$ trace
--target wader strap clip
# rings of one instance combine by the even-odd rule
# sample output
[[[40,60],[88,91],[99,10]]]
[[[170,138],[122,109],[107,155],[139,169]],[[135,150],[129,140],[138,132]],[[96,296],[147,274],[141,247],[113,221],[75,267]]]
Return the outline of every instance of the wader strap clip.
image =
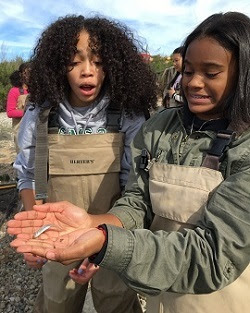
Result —
[[[222,160],[223,160],[231,142],[235,139],[236,133],[230,130],[224,130],[218,132],[210,150],[208,151],[206,156],[203,162],[202,166],[205,167],[217,170],[219,170],[219,165]]]
[[[107,110],[107,129],[108,131],[117,132],[121,129],[122,124],[121,117],[121,110],[119,109],[108,107]]]
[[[35,158],[35,200],[41,200],[45,201],[48,196],[47,187],[47,176],[48,171],[47,167],[48,159],[48,119],[51,108],[47,108],[42,110],[39,114],[37,125],[37,135],[36,139]]]
[[[141,155],[140,158],[139,169],[141,169],[145,170],[147,168],[148,162],[148,153],[146,149],[142,149]]]

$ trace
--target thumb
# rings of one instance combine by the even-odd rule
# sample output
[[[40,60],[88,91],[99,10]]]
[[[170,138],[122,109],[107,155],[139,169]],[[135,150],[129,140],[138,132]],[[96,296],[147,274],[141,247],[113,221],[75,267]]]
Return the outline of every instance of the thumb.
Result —
[[[57,256],[55,252],[52,250],[53,251],[48,251],[45,256],[48,260],[55,261],[59,261]]]

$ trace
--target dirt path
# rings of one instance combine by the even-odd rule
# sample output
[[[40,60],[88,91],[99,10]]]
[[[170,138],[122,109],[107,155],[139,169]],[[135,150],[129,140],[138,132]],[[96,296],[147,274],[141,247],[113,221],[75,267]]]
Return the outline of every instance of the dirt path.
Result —
[[[7,181],[15,184],[15,173],[12,166],[12,162],[15,160],[16,153],[15,152],[13,136],[12,129],[12,120],[6,116],[6,113],[0,113],[0,187],[2,183]],[[17,207],[17,192],[14,188],[12,189],[4,189],[0,188],[0,218],[1,226],[2,222],[5,218],[7,216]]]
[[[15,152],[13,136],[12,129],[12,120],[6,116],[6,113],[0,113],[0,164],[10,164],[14,161],[16,153]],[[0,168],[0,174],[1,172],[1,166]]]

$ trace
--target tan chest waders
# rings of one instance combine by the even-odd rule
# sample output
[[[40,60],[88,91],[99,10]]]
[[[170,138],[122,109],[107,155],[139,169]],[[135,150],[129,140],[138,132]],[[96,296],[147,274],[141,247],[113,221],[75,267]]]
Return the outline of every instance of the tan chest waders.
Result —
[[[215,140],[211,149],[206,156],[201,167],[196,167],[184,166],[160,163],[155,162],[149,169],[149,188],[153,211],[155,215],[151,228],[152,231],[163,230],[168,231],[182,231],[183,228],[195,228],[199,220],[203,213],[203,207],[209,199],[210,194],[223,180],[222,174],[218,171],[221,157],[225,152],[227,146],[230,141],[230,131],[225,131],[217,134],[217,139]],[[208,294],[197,295],[189,294],[182,294],[167,292],[163,292],[159,296],[147,298],[147,313],[185,313],[189,312],[196,313],[227,313],[231,312],[236,313],[247,313],[249,312],[250,278],[250,269],[249,266],[236,281],[219,291]]]
[[[82,208],[92,214],[101,214],[106,213],[120,196],[119,176],[121,159],[123,151],[123,134],[118,132],[120,112],[108,112],[107,128],[110,132],[102,134],[80,135],[58,135],[58,129],[50,128],[48,133],[48,122],[49,110],[45,110],[40,117],[40,121],[37,126],[37,138],[35,170],[36,199],[41,199],[51,202],[66,200]],[[39,292],[36,303],[36,311],[46,313],[81,313],[87,289],[87,284],[82,286],[74,282],[68,275],[70,269],[77,267],[81,262],[75,263],[67,266],[54,262],[48,262],[43,268],[43,285]],[[91,287],[93,302],[98,313],[116,312],[127,313],[140,313],[141,311],[136,293],[128,288],[115,273],[101,268],[92,280]]]

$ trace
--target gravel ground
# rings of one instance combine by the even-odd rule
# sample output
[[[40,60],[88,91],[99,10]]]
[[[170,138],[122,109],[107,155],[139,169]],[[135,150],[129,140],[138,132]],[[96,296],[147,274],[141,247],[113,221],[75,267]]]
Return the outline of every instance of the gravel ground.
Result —
[[[42,280],[41,277],[41,270],[35,270],[27,267],[23,260],[22,256],[18,254],[11,248],[9,244],[13,238],[6,233],[6,222],[13,217],[13,215],[20,210],[20,204],[18,200],[18,196],[15,188],[11,189],[0,189],[0,313],[32,313],[34,302]],[[13,141],[13,137],[11,129],[11,120],[7,118],[5,113],[0,113],[0,181],[6,179],[14,183],[15,181],[15,175],[11,164],[15,158],[15,151]],[[88,292],[83,313],[96,313],[93,307],[92,300],[90,294]]]
[[[35,270],[27,267],[21,255],[17,254],[9,245],[13,238],[6,233],[6,218],[0,229],[0,313],[29,313],[33,312],[33,308],[36,296],[42,281],[41,270]],[[83,313],[95,313],[90,293],[88,292]],[[11,214],[9,218],[10,218],[14,215]]]
[[[23,261],[22,256],[17,254],[9,245],[12,238],[5,233],[5,224],[3,224],[0,234],[1,245],[0,248],[0,310],[1,313],[15,313],[32,312],[33,306],[41,281],[41,271],[29,269]]]
[[[22,256],[17,254],[9,245],[9,244],[12,239],[6,232],[6,221],[13,217],[14,213],[18,212],[19,208],[18,196],[15,188],[10,189],[0,189],[0,313],[17,313],[32,312],[33,304],[41,282],[41,275],[40,271],[29,269],[23,261]],[[5,181],[15,183],[15,174],[11,164],[14,160],[15,156],[15,152],[13,140],[13,136],[11,126],[11,119],[7,118],[6,113],[0,113],[0,181]]]

